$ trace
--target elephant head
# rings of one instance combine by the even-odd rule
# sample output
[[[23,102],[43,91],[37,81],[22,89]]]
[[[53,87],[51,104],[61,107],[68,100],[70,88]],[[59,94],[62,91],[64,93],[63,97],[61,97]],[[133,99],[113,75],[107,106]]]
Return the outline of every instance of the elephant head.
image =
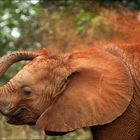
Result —
[[[40,55],[35,58],[26,65],[5,85],[0,88],[0,109],[2,113],[6,116],[9,123],[16,124],[30,124],[35,123],[40,128],[47,131],[60,132],[65,132],[74,130],[82,127],[105,124],[111,122],[121,115],[125,111],[129,104],[132,98],[133,94],[133,85],[131,77],[129,70],[122,60],[113,54],[106,50],[102,49],[95,49],[95,48],[88,51],[68,53],[57,56]],[[3,57],[0,61],[2,65],[0,70],[3,76],[4,72],[13,61],[8,59],[9,58],[3,59]],[[21,60],[26,58],[20,58]]]
[[[16,124],[18,120],[19,125],[20,124],[24,123],[24,120],[23,122],[19,122],[18,118],[16,118],[17,114],[19,114],[25,109],[20,107],[24,104],[19,101],[21,101],[19,95],[18,96],[19,89],[18,84],[20,84],[20,81],[15,81],[16,77],[15,77],[6,84],[0,87],[0,111],[3,115],[7,116],[7,121],[11,122]],[[0,59],[0,77],[2,77],[7,70],[13,63],[24,60],[31,60],[40,55],[47,55],[47,51],[45,50],[41,50],[37,51],[33,51],[35,52],[27,51],[18,51],[10,53],[4,56]],[[29,93],[29,89],[30,88],[26,89],[26,94],[30,94]],[[28,112],[29,109],[25,111]],[[35,114],[33,113],[32,113],[33,115]],[[17,86],[16,84],[17,82]],[[9,121],[8,119],[9,117]],[[28,93],[27,92],[28,90]],[[13,121],[10,121],[11,120]]]

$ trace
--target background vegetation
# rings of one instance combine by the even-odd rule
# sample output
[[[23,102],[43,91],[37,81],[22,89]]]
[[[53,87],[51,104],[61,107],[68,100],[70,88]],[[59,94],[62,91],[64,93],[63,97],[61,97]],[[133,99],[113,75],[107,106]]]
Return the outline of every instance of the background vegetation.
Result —
[[[132,1],[128,0],[0,0],[0,56],[1,56],[10,51],[19,50],[30,50],[39,49],[43,47],[47,48],[50,54],[58,54],[58,53],[82,49],[93,46],[97,46],[109,42],[123,42],[127,41],[133,42],[139,40],[140,32],[140,16],[139,12],[140,8],[140,0],[134,0]],[[0,128],[0,139],[46,139],[50,140],[67,139],[90,139],[90,133],[87,129],[85,130],[79,130],[75,132],[69,134],[62,137],[51,137],[45,136],[43,132],[41,132],[34,127],[22,126],[11,126],[5,122],[5,121],[1,115]],[[9,79],[22,67],[23,63],[13,66],[5,75],[0,82],[1,84],[5,82]]]

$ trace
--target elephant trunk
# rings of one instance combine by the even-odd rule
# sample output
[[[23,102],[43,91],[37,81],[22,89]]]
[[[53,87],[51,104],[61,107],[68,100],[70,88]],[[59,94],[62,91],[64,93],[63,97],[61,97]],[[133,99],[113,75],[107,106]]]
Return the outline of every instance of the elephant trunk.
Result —
[[[39,51],[34,52],[28,51],[16,51],[11,53],[10,53],[6,55],[1,58],[0,59],[0,78],[1,78],[10,66],[16,62],[24,60],[31,60],[40,55],[41,55],[41,52]],[[13,84],[10,82],[8,82],[8,83],[2,86],[0,86],[0,111],[3,112],[4,108],[5,108],[9,105],[7,105],[7,101],[6,101],[8,96],[10,95],[13,89]]]
[[[24,51],[17,51],[10,53],[4,56],[0,59],[0,79],[3,75],[12,64],[19,61],[24,60],[31,60],[36,57],[41,53],[38,52]]]

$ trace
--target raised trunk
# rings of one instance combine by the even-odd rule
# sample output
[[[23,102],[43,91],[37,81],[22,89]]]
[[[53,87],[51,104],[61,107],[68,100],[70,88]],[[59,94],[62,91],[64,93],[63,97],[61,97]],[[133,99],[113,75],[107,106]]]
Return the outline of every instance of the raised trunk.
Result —
[[[13,63],[23,60],[31,60],[39,55],[39,53],[38,52],[32,53],[34,52],[24,51],[15,51],[17,52],[13,52],[4,56],[0,59],[0,79],[6,71]]]

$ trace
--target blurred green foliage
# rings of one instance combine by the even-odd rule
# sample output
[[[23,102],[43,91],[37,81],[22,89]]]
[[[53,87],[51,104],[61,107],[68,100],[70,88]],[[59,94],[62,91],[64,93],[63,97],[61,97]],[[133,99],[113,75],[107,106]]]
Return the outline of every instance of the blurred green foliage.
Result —
[[[97,2],[101,4],[112,6],[116,4],[117,3],[121,3],[127,7],[131,9],[135,9],[136,10],[140,8],[140,3],[138,0],[134,1],[124,0],[89,0],[86,4],[84,0],[30,0],[7,0],[3,1],[1,0],[0,3],[0,55],[7,52],[7,50],[14,51],[12,50],[23,49],[28,49],[39,48],[43,45],[41,43],[42,39],[39,30],[40,32],[40,16],[45,14],[49,14],[52,18],[57,18],[62,15],[59,13],[66,12],[72,10],[71,12],[75,18],[76,24],[77,25],[76,32],[78,35],[84,34],[84,30],[87,25],[91,22],[93,18],[98,18],[97,15],[93,15],[92,10],[91,10],[93,5],[94,6],[96,1]],[[50,29],[49,33],[51,34],[52,32]],[[51,25],[47,25],[45,26],[49,26]]]
[[[118,4],[121,4],[128,8],[132,10],[140,10],[140,4],[139,0],[134,1],[126,0],[70,0],[0,0],[0,57],[6,53],[10,51],[18,50],[22,49],[25,50],[29,50],[38,49],[42,47],[46,47],[51,53],[57,53],[58,51],[63,52],[68,51],[75,48],[72,47],[76,44],[84,44],[85,42],[89,43],[93,42],[93,38],[104,39],[112,35],[112,29],[109,24],[105,19],[102,11],[99,7],[103,5],[108,8],[111,8]],[[28,139],[44,139],[48,138],[48,140],[71,139],[89,139],[90,135],[89,131],[80,130],[76,132],[74,132],[62,137],[45,137],[40,131],[35,128],[31,128],[26,126],[21,126],[17,127],[6,124],[5,121],[0,121],[0,128],[1,130],[0,135],[0,139],[16,139],[14,138],[21,139],[19,138]],[[25,63],[19,63],[21,64],[16,64],[10,68],[3,78],[0,83],[8,81]]]
[[[91,13],[86,11],[82,9],[83,10],[81,10],[76,14],[75,19],[76,17],[76,22],[77,28],[76,29],[76,33],[80,35],[84,34],[85,29],[85,25],[86,27],[88,23],[89,24],[94,17],[93,16]]]
[[[41,11],[39,7],[34,6],[31,1],[24,0],[20,1],[14,0],[8,0],[4,1],[0,1],[0,43],[0,54],[6,53],[9,49],[10,47],[10,51],[16,50],[22,48],[27,49],[25,48],[30,48],[30,46],[35,47],[40,47],[39,41],[39,37],[36,33],[35,35],[34,32],[38,27],[38,23],[36,19],[35,21],[35,18],[40,12]],[[31,41],[32,39],[32,43]]]

